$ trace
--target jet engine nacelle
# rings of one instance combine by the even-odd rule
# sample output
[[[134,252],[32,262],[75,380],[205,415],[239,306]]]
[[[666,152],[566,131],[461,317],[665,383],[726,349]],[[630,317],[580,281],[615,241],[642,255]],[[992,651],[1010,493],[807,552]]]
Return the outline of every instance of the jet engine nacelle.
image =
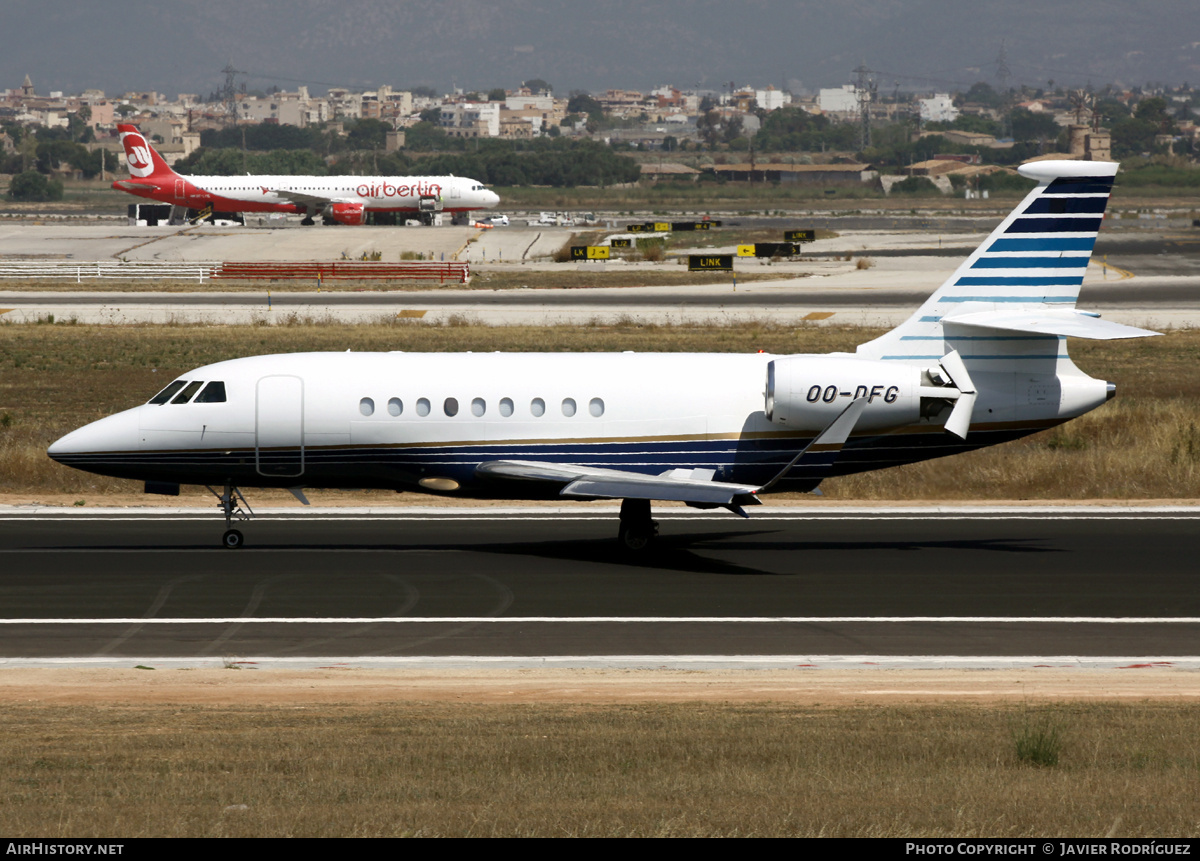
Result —
[[[826,427],[855,400],[865,397],[868,402],[855,429],[882,429],[901,426],[919,421],[921,369],[906,364],[849,358],[817,356],[797,356],[777,359],[768,363],[765,408],[767,418],[774,423],[795,429],[818,430]]]
[[[331,205],[328,209],[328,215],[333,220],[341,224],[355,226],[363,225],[366,220],[366,210],[363,203],[355,202],[339,202]]]

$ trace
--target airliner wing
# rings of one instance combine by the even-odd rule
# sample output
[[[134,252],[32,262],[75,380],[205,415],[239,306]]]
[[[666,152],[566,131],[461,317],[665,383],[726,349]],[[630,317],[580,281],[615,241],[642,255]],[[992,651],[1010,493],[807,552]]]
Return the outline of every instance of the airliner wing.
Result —
[[[320,210],[332,204],[345,201],[327,196],[302,192],[291,189],[262,186],[263,194],[275,194],[280,198],[280,202],[291,203],[304,206],[312,210]]]
[[[531,461],[487,461],[476,466],[476,474],[484,477],[546,482],[562,485],[559,495],[572,498],[619,498],[679,501],[713,505],[732,505],[735,501],[757,503],[757,498],[750,498],[759,488],[755,485],[737,484],[712,480],[714,469],[674,469],[654,476],[630,471]]]

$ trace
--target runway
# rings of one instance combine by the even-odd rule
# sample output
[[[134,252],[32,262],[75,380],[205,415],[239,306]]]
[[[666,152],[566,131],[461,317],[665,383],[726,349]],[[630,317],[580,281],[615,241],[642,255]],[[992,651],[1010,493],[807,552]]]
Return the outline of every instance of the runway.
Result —
[[[1155,507],[850,509],[833,507],[759,509],[751,520],[665,507],[656,513],[663,534],[657,553],[630,561],[615,546],[615,507],[584,505],[577,508],[270,511],[246,526],[247,548],[231,552],[217,546],[222,524],[211,512],[7,510],[0,515],[0,662],[172,659],[178,661],[352,659],[368,661],[483,660],[532,664],[642,660],[765,663],[814,657],[985,666],[1048,658],[1081,661],[1165,660],[1200,663],[1200,590],[1193,568],[1200,509]]]

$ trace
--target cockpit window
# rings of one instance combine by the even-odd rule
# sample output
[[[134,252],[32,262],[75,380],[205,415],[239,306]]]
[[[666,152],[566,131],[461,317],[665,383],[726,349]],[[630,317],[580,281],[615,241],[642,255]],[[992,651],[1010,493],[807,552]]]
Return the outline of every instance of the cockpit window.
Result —
[[[159,405],[164,404],[181,389],[185,385],[187,381],[181,380],[173,382],[148,401],[148,404],[155,405]]]
[[[203,381],[194,381],[187,384],[183,391],[170,402],[173,404],[180,404],[187,403],[203,384]]]
[[[208,384],[196,398],[194,403],[222,403],[226,402],[226,393],[224,381],[213,381]]]

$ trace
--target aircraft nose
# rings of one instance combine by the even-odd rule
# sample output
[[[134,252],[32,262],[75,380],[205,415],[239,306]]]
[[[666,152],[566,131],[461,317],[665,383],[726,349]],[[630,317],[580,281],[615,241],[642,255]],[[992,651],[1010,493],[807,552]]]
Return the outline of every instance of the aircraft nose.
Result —
[[[499,203],[500,199],[497,193],[490,190],[485,190],[485,199],[487,207],[494,207]]]
[[[57,461],[70,465],[71,460],[80,456],[117,451],[137,451],[140,445],[140,428],[138,407],[93,422],[67,434],[52,444],[47,451],[48,456]]]

